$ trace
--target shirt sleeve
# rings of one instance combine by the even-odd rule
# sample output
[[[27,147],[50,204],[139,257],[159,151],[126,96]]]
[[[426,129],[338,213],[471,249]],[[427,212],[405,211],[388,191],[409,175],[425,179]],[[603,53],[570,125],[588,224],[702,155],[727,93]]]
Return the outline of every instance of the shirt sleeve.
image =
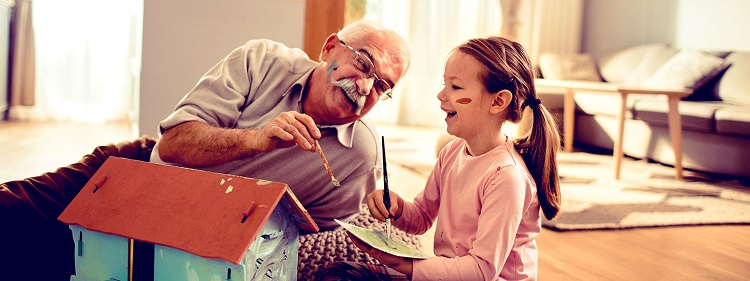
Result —
[[[262,40],[253,40],[235,49],[203,75],[194,88],[181,100],[172,114],[160,123],[161,132],[185,122],[192,121],[200,121],[216,127],[235,127],[242,111],[250,97],[250,88],[253,78],[250,70],[257,68],[250,64],[262,64],[267,47]]]
[[[437,216],[440,205],[440,189],[437,170],[440,168],[440,162],[438,162],[428,178],[424,190],[417,195],[412,202],[404,201],[404,205],[401,217],[394,221],[394,226],[410,234],[421,235],[431,228]]]
[[[478,226],[475,238],[467,255],[456,257],[436,257],[414,261],[414,269],[413,280],[430,280],[439,275],[444,280],[493,280],[499,275],[506,263],[511,262],[522,262],[509,260],[522,219],[529,206],[534,195],[532,186],[522,169],[516,166],[505,166],[497,169],[496,173],[489,177],[481,192],[481,214],[479,215]]]

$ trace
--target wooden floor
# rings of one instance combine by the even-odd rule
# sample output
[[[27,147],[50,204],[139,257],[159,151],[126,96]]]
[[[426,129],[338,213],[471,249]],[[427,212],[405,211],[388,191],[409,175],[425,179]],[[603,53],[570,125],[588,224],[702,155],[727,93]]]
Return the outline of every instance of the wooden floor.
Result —
[[[538,240],[539,250],[539,280],[729,280],[750,280],[750,226],[704,226],[649,228],[626,230],[599,231],[557,232],[544,229]]]
[[[750,225],[736,225],[732,226],[710,226],[646,228],[627,230],[556,232],[544,229],[538,240],[539,250],[539,280],[750,280]],[[0,122],[0,182],[34,176],[77,161],[97,146],[137,138],[126,124],[85,124]],[[422,187],[424,183],[407,171],[389,167],[390,185]],[[418,190],[404,193],[404,197],[412,197]],[[424,237],[423,242],[431,243],[431,237]],[[431,253],[431,245],[427,247]]]
[[[134,140],[136,136],[127,123],[91,124],[82,124],[51,122],[20,122],[0,121],[0,178],[0,182],[22,179],[53,171],[59,167],[78,162],[85,155],[92,152],[97,146],[119,143],[128,140]]]

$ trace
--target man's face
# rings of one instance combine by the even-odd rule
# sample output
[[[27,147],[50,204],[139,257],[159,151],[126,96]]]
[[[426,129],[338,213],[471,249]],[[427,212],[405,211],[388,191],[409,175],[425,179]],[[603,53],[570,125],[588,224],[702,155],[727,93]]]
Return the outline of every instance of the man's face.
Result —
[[[401,76],[404,70],[404,64],[401,58],[405,56],[399,47],[383,39],[381,45],[377,40],[368,40],[363,44],[344,42],[335,37],[331,41],[330,37],[327,44],[332,44],[330,52],[325,58],[325,88],[326,96],[322,97],[325,101],[325,116],[319,116],[318,123],[339,124],[347,123],[359,119],[372,109],[378,101],[390,97],[392,88]]]

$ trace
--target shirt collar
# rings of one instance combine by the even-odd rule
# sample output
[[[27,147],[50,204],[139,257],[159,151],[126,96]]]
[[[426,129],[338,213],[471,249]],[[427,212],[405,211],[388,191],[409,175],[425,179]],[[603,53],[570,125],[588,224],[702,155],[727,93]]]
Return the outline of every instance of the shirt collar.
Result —
[[[298,103],[301,102],[302,93],[303,93],[308,80],[312,74],[316,67],[313,67],[308,70],[306,74],[303,75],[292,84],[287,91],[283,94],[282,93],[282,97],[286,97],[286,96],[291,94],[292,95],[296,94],[297,96]]]
[[[349,123],[338,125],[319,125],[319,128],[324,129],[335,129],[338,141],[344,146],[351,149],[353,143],[354,131],[357,125],[362,122],[358,120]]]

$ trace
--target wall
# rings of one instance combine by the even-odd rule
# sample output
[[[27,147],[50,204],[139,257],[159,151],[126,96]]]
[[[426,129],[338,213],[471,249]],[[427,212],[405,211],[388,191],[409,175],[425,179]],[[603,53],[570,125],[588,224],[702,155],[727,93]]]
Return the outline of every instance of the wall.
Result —
[[[750,25],[750,18],[746,15],[750,8],[750,1],[742,0],[716,0],[712,1],[692,0],[585,0],[584,9],[582,52],[590,53],[598,58],[605,54],[624,48],[645,43],[668,43],[680,48],[732,50],[750,50],[750,39],[746,30]]]
[[[675,37],[677,8],[680,0],[629,0],[625,1],[617,0],[587,0],[584,4],[583,34],[581,48],[583,53],[591,53],[594,57],[598,58],[605,54],[631,46],[647,43],[674,43]]]
[[[677,25],[675,42],[676,46],[702,49],[735,50],[750,51],[750,37],[747,30],[750,26],[750,18],[748,14],[750,10],[750,1],[744,0],[715,0],[711,1],[689,0],[681,0],[678,8]]]
[[[303,44],[304,12],[305,0],[216,0],[212,1],[198,0],[145,0],[144,4],[142,57],[139,101],[137,110],[139,135],[158,136],[158,123],[169,115],[180,100],[197,82],[204,73],[232,50],[250,39],[267,38],[282,42],[292,47],[302,48]]]

